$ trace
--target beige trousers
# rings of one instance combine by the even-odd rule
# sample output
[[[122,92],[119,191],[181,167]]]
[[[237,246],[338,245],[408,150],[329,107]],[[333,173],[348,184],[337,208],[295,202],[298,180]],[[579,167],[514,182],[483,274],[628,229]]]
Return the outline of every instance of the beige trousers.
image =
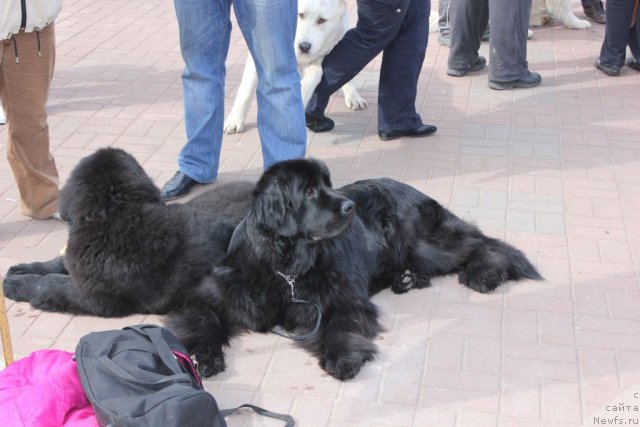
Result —
[[[50,153],[49,132],[46,107],[55,63],[55,32],[53,22],[39,33],[33,32],[16,34],[14,40],[5,40],[0,43],[0,99],[5,112],[8,135],[7,148],[7,157],[18,187],[21,210],[23,214],[39,219],[45,219],[51,216],[57,209],[58,184],[59,178],[54,158]],[[16,62],[16,49],[20,61]]]

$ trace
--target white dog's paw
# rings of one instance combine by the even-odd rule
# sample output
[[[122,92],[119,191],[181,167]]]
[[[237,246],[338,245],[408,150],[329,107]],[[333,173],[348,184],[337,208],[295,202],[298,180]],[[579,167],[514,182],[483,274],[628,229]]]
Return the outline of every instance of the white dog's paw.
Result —
[[[368,104],[365,99],[360,96],[357,92],[354,92],[349,95],[345,94],[345,105],[349,108],[353,110],[357,110],[366,109]]]
[[[532,15],[529,22],[529,26],[534,27],[542,27],[546,26],[548,27],[553,25],[554,20],[552,16],[548,15],[541,14],[539,15]]]
[[[568,22],[565,22],[565,27],[571,29],[590,29],[592,24],[588,21],[579,19],[577,17]]]
[[[534,32],[530,29],[528,29],[527,39],[530,39],[534,34]]]
[[[234,115],[230,115],[225,121],[223,126],[223,130],[225,134],[229,134],[242,133],[244,130],[244,120],[238,117],[234,117]]]

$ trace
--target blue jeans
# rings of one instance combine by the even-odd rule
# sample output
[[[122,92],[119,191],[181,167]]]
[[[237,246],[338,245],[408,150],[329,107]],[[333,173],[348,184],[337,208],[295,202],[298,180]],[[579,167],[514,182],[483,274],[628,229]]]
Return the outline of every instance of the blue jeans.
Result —
[[[225,62],[229,48],[231,28],[230,11],[232,2],[238,23],[255,63],[259,79],[257,90],[258,116],[258,126],[265,168],[276,162],[292,158],[304,157],[306,148],[306,128],[300,89],[300,82],[294,50],[294,41],[297,18],[297,0],[211,0],[174,0],[179,27],[181,52],[185,63],[185,69],[182,76],[187,142],[179,156],[179,171],[201,183],[213,182],[217,177],[223,132],[224,108],[224,87],[226,71]]]

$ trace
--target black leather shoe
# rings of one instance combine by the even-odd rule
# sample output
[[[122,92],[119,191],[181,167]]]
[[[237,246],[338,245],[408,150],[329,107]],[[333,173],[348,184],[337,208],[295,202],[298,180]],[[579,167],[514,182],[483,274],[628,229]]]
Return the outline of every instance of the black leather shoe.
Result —
[[[176,199],[185,196],[198,182],[183,173],[179,171],[164,185],[161,191],[161,198],[166,201]]]
[[[615,66],[603,63],[599,60],[596,63],[596,68],[602,71],[609,76],[619,76],[620,72],[620,67],[615,67]]]
[[[333,120],[325,116],[321,118],[317,119],[305,114],[306,124],[307,128],[313,132],[317,133],[330,131],[334,128],[335,124]]]
[[[629,59],[626,64],[628,67],[636,71],[640,72],[640,63],[638,63],[638,61],[634,59]]]
[[[382,131],[378,131],[379,138],[384,141],[392,140],[398,138],[407,136],[412,137],[418,137],[431,135],[437,131],[437,127],[432,125],[423,124],[416,128],[402,130]]]
[[[491,89],[498,90],[504,90],[520,88],[531,88],[540,85],[542,80],[540,74],[533,72],[529,72],[528,75],[518,80],[507,82],[497,82],[489,80],[488,85]]]

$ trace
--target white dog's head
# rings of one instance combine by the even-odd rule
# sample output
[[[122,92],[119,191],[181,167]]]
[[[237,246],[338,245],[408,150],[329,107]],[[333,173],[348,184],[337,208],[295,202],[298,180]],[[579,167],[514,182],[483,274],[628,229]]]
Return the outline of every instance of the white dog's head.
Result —
[[[313,62],[327,54],[343,36],[348,27],[347,16],[347,6],[345,0],[298,0],[298,16],[295,43],[295,49],[298,63],[302,65]]]

